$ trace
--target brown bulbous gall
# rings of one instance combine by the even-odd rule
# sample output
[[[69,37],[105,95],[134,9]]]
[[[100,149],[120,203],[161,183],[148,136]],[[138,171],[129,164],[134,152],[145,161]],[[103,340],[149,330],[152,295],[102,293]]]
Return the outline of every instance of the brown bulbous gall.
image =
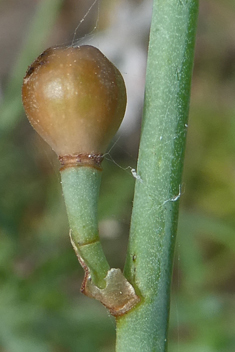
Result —
[[[123,79],[117,68],[95,47],[86,45],[79,47],[56,47],[47,49],[38,57],[28,69],[24,78],[22,90],[23,103],[28,119],[34,128],[59,156],[101,154],[105,152],[112,138],[119,128],[125,112],[126,104],[126,91]]]

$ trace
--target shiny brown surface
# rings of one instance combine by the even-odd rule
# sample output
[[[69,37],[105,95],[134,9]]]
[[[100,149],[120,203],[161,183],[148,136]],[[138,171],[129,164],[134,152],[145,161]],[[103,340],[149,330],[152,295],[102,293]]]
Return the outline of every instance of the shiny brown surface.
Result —
[[[124,81],[120,73],[110,61],[97,49],[91,46],[83,46],[79,47],[61,47],[49,48],[40,55],[27,70],[22,89],[23,104],[28,118],[33,127],[58,155],[87,154],[100,154],[104,152],[120,125],[125,112],[126,102],[126,94]]]

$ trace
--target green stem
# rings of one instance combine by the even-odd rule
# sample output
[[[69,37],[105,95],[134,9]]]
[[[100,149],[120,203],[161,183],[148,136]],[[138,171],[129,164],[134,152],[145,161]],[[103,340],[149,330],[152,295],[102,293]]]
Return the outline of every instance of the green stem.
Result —
[[[61,171],[61,177],[64,197],[71,231],[70,233],[71,241],[79,260],[85,271],[85,276],[82,288],[82,292],[87,295],[100,301],[103,305],[109,309],[110,313],[116,316],[124,314],[139,302],[139,298],[135,293],[133,288],[123,275],[120,269],[110,269],[107,261],[102,249],[98,234],[97,205],[101,176],[101,171],[91,167],[68,167]]]
[[[61,171],[61,178],[64,197],[70,226],[72,239],[79,255],[89,269],[92,281],[97,287],[104,288],[106,285],[105,278],[109,269],[109,265],[104,254],[99,238],[98,230],[97,209],[97,205],[100,186],[101,175],[101,171],[98,170],[91,167],[86,167],[70,167]]]
[[[198,0],[154,0],[153,14],[150,37],[146,82],[146,90],[144,114],[137,172],[140,178],[136,182],[129,246],[125,270],[126,277],[142,297],[142,302],[135,308],[123,316],[117,319],[117,352],[162,352],[167,350],[167,335],[169,315],[170,288],[175,239],[177,227],[179,200],[181,193],[181,183],[187,124],[196,27],[198,8]]]

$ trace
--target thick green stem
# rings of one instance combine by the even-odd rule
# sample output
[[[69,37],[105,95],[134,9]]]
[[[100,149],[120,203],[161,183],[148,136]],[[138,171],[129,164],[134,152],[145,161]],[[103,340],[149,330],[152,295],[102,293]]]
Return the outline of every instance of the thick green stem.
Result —
[[[170,289],[175,238],[177,227],[179,200],[182,191],[181,182],[187,125],[192,68],[198,7],[198,0],[154,0],[153,14],[150,37],[146,82],[146,90],[144,114],[137,172],[138,176],[136,183],[129,246],[125,270],[125,274],[127,278],[142,297],[142,303],[122,317],[117,318],[117,352],[162,352],[167,350],[167,336],[169,313]]]
[[[61,178],[65,202],[67,210],[72,239],[78,253],[90,271],[91,278],[94,284],[101,288],[106,286],[105,278],[109,269],[108,263],[103,252],[98,233],[97,206],[101,176],[101,171],[98,170],[91,167],[86,167],[70,167],[61,171]]]

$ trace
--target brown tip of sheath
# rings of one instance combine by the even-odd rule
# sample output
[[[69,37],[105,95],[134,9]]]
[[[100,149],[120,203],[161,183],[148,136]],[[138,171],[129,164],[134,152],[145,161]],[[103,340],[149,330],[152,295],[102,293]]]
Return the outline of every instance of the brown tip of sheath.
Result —
[[[69,155],[59,156],[59,160],[61,164],[60,172],[67,168],[72,167],[81,167],[83,166],[90,167],[94,168],[98,170],[102,170],[101,165],[102,160],[103,162],[103,154],[78,154],[74,155]]]

